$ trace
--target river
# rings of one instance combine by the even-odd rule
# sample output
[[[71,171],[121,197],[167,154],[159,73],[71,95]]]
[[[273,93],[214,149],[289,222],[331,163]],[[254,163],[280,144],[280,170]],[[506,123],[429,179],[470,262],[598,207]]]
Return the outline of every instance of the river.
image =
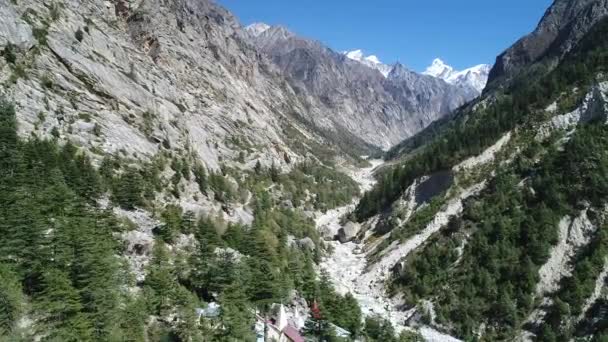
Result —
[[[413,312],[398,309],[403,303],[397,298],[390,298],[385,291],[385,280],[388,276],[388,266],[380,265],[366,270],[366,254],[362,249],[362,245],[352,242],[342,244],[337,241],[332,241],[333,253],[322,261],[320,267],[327,271],[337,291],[341,294],[351,293],[358,301],[364,316],[379,315],[390,320],[397,331],[410,328],[406,326],[406,321]],[[331,210],[316,218],[317,228],[330,227],[331,231],[337,231],[340,227],[340,218],[354,209],[358,199],[349,205]],[[373,176],[374,171],[384,163],[380,160],[370,160],[370,167],[350,170],[349,175],[359,183],[362,193],[369,191],[376,182]],[[428,327],[422,327],[419,331],[425,340],[432,342],[453,342],[460,341]]]

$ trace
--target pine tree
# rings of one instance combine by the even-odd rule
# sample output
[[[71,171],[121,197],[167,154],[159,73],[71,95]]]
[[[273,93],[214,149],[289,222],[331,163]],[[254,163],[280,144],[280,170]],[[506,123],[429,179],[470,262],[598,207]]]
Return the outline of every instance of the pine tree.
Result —
[[[193,170],[194,176],[197,183],[199,187],[200,192],[203,194],[207,194],[208,184],[208,180],[206,171],[203,165],[199,163],[198,163],[194,166]]]
[[[138,170],[131,168],[127,168],[118,178],[114,186],[113,196],[116,201],[123,209],[132,210],[137,206],[143,205],[143,180]]]
[[[356,336],[360,333],[361,327],[361,323],[362,315],[361,310],[357,301],[352,295],[351,293],[347,293],[340,301],[340,304],[338,308],[339,312],[334,314],[335,319],[335,323],[339,326],[351,332],[352,336]]]
[[[76,221],[77,225],[73,235],[74,245],[74,260],[71,264],[74,285],[78,289],[82,299],[83,309],[89,319],[93,324],[95,331],[95,338],[100,340],[107,339],[109,335],[117,326],[120,313],[121,296],[119,289],[125,285],[120,273],[118,261],[113,252],[116,248],[107,228],[106,221],[96,217],[99,222],[88,218]]]
[[[311,337],[320,342],[327,341],[331,341],[335,337],[335,333],[328,320],[325,318],[324,313],[316,301],[314,301],[311,307],[311,315],[308,320],[307,320],[303,329],[303,333],[307,336]]]
[[[49,338],[51,339],[65,341],[88,341],[92,340],[92,327],[82,312],[83,307],[80,301],[80,297],[77,291],[70,282],[68,275],[63,272],[56,270],[49,270],[44,274],[43,281],[43,290],[36,297],[35,307],[43,314],[40,324],[42,324],[42,330],[50,333]]]
[[[279,180],[280,170],[279,170],[274,162],[274,160],[269,171],[269,173],[271,180],[275,183],[277,183]]]
[[[182,217],[181,222],[181,232],[185,234],[193,234],[195,233],[197,224],[196,219],[196,215],[193,211],[189,210],[190,211],[186,211]]]
[[[170,261],[168,253],[163,243],[158,240],[154,246],[152,258],[147,268],[147,275],[144,284],[144,290],[147,295],[148,304],[153,313],[161,316],[171,308],[174,296],[174,292],[176,288],[176,277],[173,266]]]
[[[17,124],[14,106],[2,99],[0,99],[0,182],[5,179],[8,179],[14,175],[15,169],[14,160],[17,156],[18,139],[17,132]]]
[[[251,276],[251,283],[247,286],[250,300],[259,306],[268,305],[273,303],[280,302],[284,295],[284,293],[279,285],[278,276],[269,262],[255,258],[250,258],[246,261],[252,273]]]
[[[107,339],[108,341],[115,342],[121,342],[125,341],[130,342],[146,341],[146,321],[148,317],[145,298],[141,294],[133,297],[129,296],[125,297],[124,308],[120,313],[120,317],[117,321],[118,325],[115,330],[111,331]]]
[[[245,284],[235,282],[224,290],[220,298],[221,311],[220,318],[223,328],[221,335],[221,341],[255,341],[255,335],[252,328],[254,321],[254,315],[252,309],[248,304],[247,297],[243,289]]]
[[[255,175],[260,175],[262,172],[262,166],[259,160],[257,160],[255,165],[254,168],[254,172],[257,174]]]
[[[0,336],[8,336],[13,329],[16,323],[21,316],[24,310],[24,297],[21,289],[20,280],[16,274],[6,265],[0,264],[0,286]]]

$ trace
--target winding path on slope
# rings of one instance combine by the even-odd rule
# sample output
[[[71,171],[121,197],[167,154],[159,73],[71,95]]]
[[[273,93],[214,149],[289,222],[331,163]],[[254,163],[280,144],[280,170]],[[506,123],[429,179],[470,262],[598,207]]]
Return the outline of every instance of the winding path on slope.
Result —
[[[390,320],[397,330],[409,329],[404,323],[413,312],[399,310],[400,302],[396,299],[390,298],[387,294],[384,287],[384,280],[388,275],[388,267],[376,268],[372,272],[366,271],[366,254],[362,252],[361,245],[353,242],[342,244],[337,241],[330,242],[334,249],[333,254],[322,261],[321,267],[327,271],[338,292],[342,294],[351,293],[358,301],[364,315],[379,315]],[[370,160],[371,166],[351,171],[350,176],[360,184],[362,193],[369,191],[376,182],[372,174],[383,162],[379,160]],[[320,229],[325,226],[331,227],[333,232],[340,228],[340,218],[355,208],[355,203],[329,211],[316,219],[317,228]],[[460,341],[450,336],[444,335],[428,327],[424,327],[419,330],[425,340],[432,342],[445,342]],[[414,241],[413,245],[419,245]]]

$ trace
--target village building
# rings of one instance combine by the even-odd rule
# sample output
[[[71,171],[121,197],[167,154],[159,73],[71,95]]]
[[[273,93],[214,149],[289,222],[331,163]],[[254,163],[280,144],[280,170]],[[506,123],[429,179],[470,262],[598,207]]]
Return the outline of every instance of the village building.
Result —
[[[277,342],[305,342],[305,339],[301,335],[298,329],[289,323],[287,317],[284,306],[281,303],[278,307],[276,314],[273,318],[268,319],[260,315],[256,315],[256,333],[258,342],[276,341]]]

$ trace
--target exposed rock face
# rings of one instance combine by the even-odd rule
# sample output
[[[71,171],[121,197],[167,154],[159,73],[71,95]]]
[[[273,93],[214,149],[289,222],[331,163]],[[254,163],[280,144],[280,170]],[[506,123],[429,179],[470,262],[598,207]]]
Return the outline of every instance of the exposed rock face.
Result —
[[[141,283],[145,278],[145,269],[151,258],[152,252],[155,242],[153,232],[154,228],[162,224],[153,218],[146,212],[139,210],[130,212],[114,207],[113,211],[116,216],[127,219],[135,225],[135,229],[126,232],[121,235],[122,239],[125,243],[126,247],[125,257],[132,273],[136,281]]]
[[[586,96],[582,104],[576,109],[569,113],[554,116],[551,120],[541,126],[538,130],[536,138],[539,142],[547,138],[556,130],[568,130],[574,128],[579,124],[589,122],[594,120],[607,121],[608,111],[608,82],[600,82],[592,88]],[[548,111],[553,110],[551,105]]]
[[[52,133],[93,153],[94,159],[108,153],[144,160],[164,151],[190,151],[210,169],[218,169],[222,159],[224,164],[235,160],[241,149],[229,142],[236,137],[256,148],[246,156],[244,166],[255,165],[255,160],[261,160],[263,165],[284,164],[286,154],[295,162],[304,152],[295,153],[290,147],[289,139],[297,139],[305,149],[308,140],[318,140],[320,136],[306,130],[292,115],[306,112],[306,107],[299,102],[293,91],[260,55],[242,39],[243,34],[238,23],[229,12],[207,0],[75,1],[62,1],[58,6],[46,6],[43,2],[31,0],[19,1],[19,5],[7,0],[0,0],[0,52],[12,43],[16,56],[15,67],[0,57],[0,95],[16,103],[20,134],[48,136]],[[303,135],[286,137],[284,130],[288,128]]]
[[[250,40],[258,49],[275,63],[302,100],[307,104],[307,112],[301,114],[318,127],[340,132],[349,139],[355,141],[359,138],[368,143],[385,148],[389,147],[418,132],[433,121],[442,117],[461,105],[477,96],[474,90],[451,85],[440,79],[415,73],[398,64],[393,67],[391,72],[384,75],[377,69],[338,53],[315,41],[299,37],[283,27],[272,27],[261,30],[256,26],[250,29]]]
[[[304,238],[297,241],[297,244],[301,249],[309,251],[314,251],[316,247],[314,242],[311,238],[307,237],[308,238]]]
[[[517,42],[498,57],[489,77],[489,84],[500,78],[509,77],[517,73],[523,67],[535,61],[549,53],[558,58],[567,52],[600,20],[608,15],[608,0],[556,0],[547,11],[537,27],[534,31]]]
[[[0,18],[3,18],[0,22],[0,46],[4,46],[11,44],[21,49],[29,49],[34,43],[34,38],[32,32],[32,30],[27,23],[18,17],[14,9],[6,4],[9,0],[2,0],[0,3]]]
[[[553,247],[550,257],[547,262],[543,265],[539,271],[540,280],[536,288],[537,297],[554,292],[559,289],[559,283],[562,278],[570,275],[572,270],[571,261],[582,246],[586,245],[590,242],[592,234],[598,228],[589,220],[586,209],[577,218],[566,217],[561,220],[559,224],[559,241],[557,245]]]

